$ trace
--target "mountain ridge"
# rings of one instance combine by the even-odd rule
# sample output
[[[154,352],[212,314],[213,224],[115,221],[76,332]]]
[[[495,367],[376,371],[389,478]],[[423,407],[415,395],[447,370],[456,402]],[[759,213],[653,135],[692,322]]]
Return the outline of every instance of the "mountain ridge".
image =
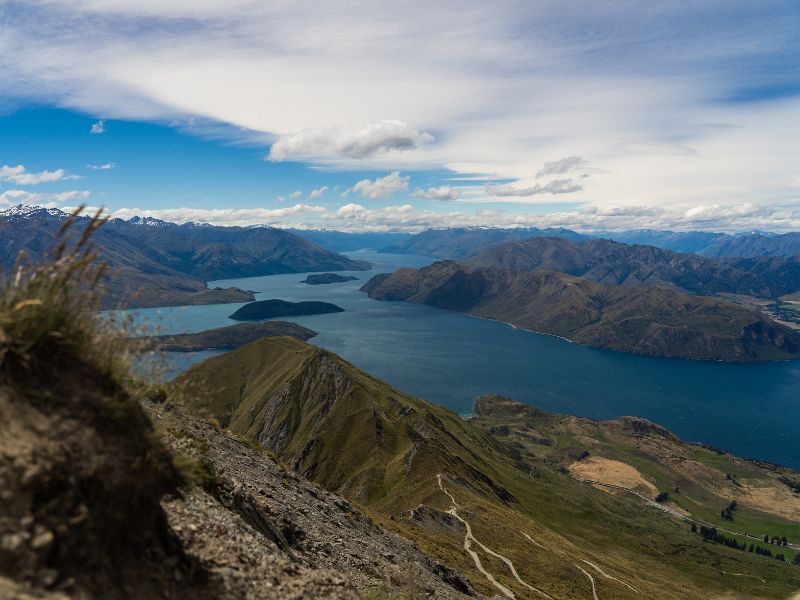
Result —
[[[487,408],[486,400],[476,405],[477,418],[466,420],[443,408],[409,396],[372,377],[332,353],[296,340],[270,337],[196,365],[170,384],[170,391],[181,395],[187,410],[217,418],[226,429],[262,444],[297,472],[362,507],[376,521],[407,538],[435,558],[465,574],[478,592],[490,595],[504,589],[519,597],[581,598],[591,595],[590,582],[576,564],[594,570],[593,564],[613,578],[597,577],[595,583],[602,598],[708,599],[710,593],[751,590],[754,583],[739,577],[719,578],[719,569],[763,576],[775,589],[759,588],[762,595],[779,598],[795,588],[799,574],[783,563],[704,542],[684,520],[646,505],[632,494],[614,494],[582,482],[570,470],[585,450],[601,453],[572,438],[570,417],[551,415],[523,405],[523,419],[535,419],[530,425]],[[637,419],[622,419],[607,426],[621,433],[632,450],[644,438],[679,444],[666,430]],[[709,500],[711,512],[718,514],[714,503],[723,501],[691,491],[688,497]],[[777,490],[783,488],[776,475],[764,475]],[[558,426],[556,443],[547,429],[551,423]],[[704,460],[714,452],[700,448]],[[537,459],[535,447],[548,451]]]
[[[468,266],[507,268],[528,271],[548,269],[605,283],[630,286],[643,284],[667,286],[686,292],[701,295],[731,294],[771,298],[777,298],[800,290],[800,260],[776,257],[755,259],[733,259],[721,261],[688,253],[680,253],[644,245],[631,245],[604,239],[596,239],[578,243],[559,237],[535,237],[526,240],[514,241],[494,246],[465,261]]]
[[[326,250],[282,230],[269,227],[241,228],[191,224],[180,225],[155,219],[135,217],[131,220],[111,219],[93,235],[93,241],[103,260],[110,264],[104,281],[110,291],[105,300],[106,308],[144,307],[227,302],[243,302],[254,299],[251,292],[232,288],[223,291],[206,289],[208,279],[237,278],[281,273],[369,269],[369,265],[362,261],[354,261]],[[69,216],[58,209],[15,209],[0,212],[0,229],[3,233],[3,242],[0,246],[0,267],[9,272],[22,250],[29,261],[41,262],[58,242],[58,232]],[[77,236],[89,221],[87,217],[78,217],[70,235]]]
[[[529,330],[556,335],[591,346],[668,357],[737,361],[779,360],[800,357],[800,334],[750,309],[717,298],[689,295],[667,288],[643,285],[626,287],[606,284],[547,270],[533,272],[465,266],[451,261],[442,261],[421,269],[401,269],[391,274],[379,274],[360,288],[375,300],[405,300],[510,323]]]

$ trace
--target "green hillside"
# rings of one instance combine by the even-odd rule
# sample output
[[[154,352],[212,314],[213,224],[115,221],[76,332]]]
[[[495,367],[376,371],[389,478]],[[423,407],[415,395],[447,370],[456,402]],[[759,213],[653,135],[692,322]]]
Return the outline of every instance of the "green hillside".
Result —
[[[255,440],[301,474],[361,505],[377,522],[411,539],[432,556],[467,574],[475,588],[488,595],[511,592],[517,598],[591,598],[593,583],[600,598],[708,598],[716,594],[737,593],[751,597],[784,598],[800,587],[800,569],[790,564],[709,541],[690,531],[690,522],[654,508],[631,494],[617,495],[579,481],[569,466],[580,458],[580,443],[564,434],[540,456],[514,436],[537,436],[516,414],[485,410],[475,420],[466,420],[445,409],[411,397],[370,376],[331,353],[295,339],[269,337],[195,366],[172,383],[172,392],[181,394],[188,408],[219,420],[224,427]],[[777,531],[787,520],[765,512],[762,516]],[[687,493],[685,501],[704,502],[703,494]],[[715,500],[703,509],[710,515],[721,508]],[[742,515],[752,520],[754,512],[743,503]]]

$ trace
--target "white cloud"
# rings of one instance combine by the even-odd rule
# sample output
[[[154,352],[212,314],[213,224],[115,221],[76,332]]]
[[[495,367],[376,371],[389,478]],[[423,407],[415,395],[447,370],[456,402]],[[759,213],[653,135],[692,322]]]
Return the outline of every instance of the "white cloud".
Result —
[[[537,172],[536,177],[538,179],[544,176],[553,175],[561,175],[585,167],[587,162],[579,156],[572,156],[551,162],[545,162],[542,168]]]
[[[176,223],[197,222],[217,225],[240,226],[247,226],[261,224],[270,225],[283,224],[287,226],[287,219],[302,215],[311,215],[323,213],[327,210],[321,206],[305,204],[296,204],[292,206],[276,209],[257,208],[253,209],[197,209],[193,208],[153,209],[123,208],[112,212],[112,217],[127,219],[134,216],[151,217]]]
[[[401,175],[397,170],[383,177],[374,180],[366,179],[359,180],[352,188],[352,192],[359,193],[365,198],[374,199],[386,199],[398,192],[407,191],[410,177]]]
[[[705,230],[730,232],[771,229],[777,232],[800,230],[800,201],[793,204],[762,206],[747,204],[731,206],[697,205],[688,209],[645,206],[606,206],[590,205],[576,210],[566,210],[544,214],[516,213],[500,209],[434,211],[417,209],[409,203],[373,209],[358,203],[348,203],[332,211],[320,205],[299,204],[277,209],[197,209],[193,208],[155,209],[122,208],[111,213],[115,217],[149,216],[178,223],[191,222],[204,222],[220,225],[268,225],[287,228],[324,228],[350,232],[391,231],[415,233],[430,228],[475,226],[498,227],[560,227],[588,233],[648,228],[681,231]],[[18,195],[28,193],[17,190],[13,196],[0,195],[0,205],[8,201],[19,203],[23,199]],[[42,197],[33,203],[55,206],[55,202]],[[70,206],[61,206],[65,210],[71,210]]]
[[[58,203],[88,199],[91,195],[89,191],[68,191],[56,193],[37,193],[16,189],[11,189],[0,193],[0,205],[11,204],[39,204],[52,206]]]
[[[323,186],[310,191],[309,198],[313,200],[321,197],[330,190],[328,186]]]
[[[517,187],[509,185],[498,186],[494,185],[486,186],[486,193],[492,196],[499,197],[527,197],[544,194],[568,194],[578,192],[582,190],[583,186],[570,179],[557,179],[545,184],[537,184],[527,187]]]
[[[285,196],[281,195],[276,197],[278,202],[284,202],[288,200],[294,200],[302,196],[302,190],[296,190]]]
[[[19,185],[36,185],[42,183],[58,181],[64,179],[77,179],[77,176],[70,176],[66,175],[64,169],[57,169],[53,171],[49,171],[45,170],[37,173],[28,172],[23,165],[11,166],[5,165],[0,168],[0,182],[5,181],[9,181]]]
[[[96,135],[97,134],[102,134],[106,132],[105,121],[103,120],[99,120],[91,126],[90,130],[90,134]]]
[[[629,1],[583,2],[578,10],[564,12],[555,0],[499,0],[495,3],[463,0],[455,11],[446,3],[409,0],[400,12],[387,0],[347,3],[173,0],[29,0],[11,3],[14,18],[5,20],[0,35],[0,95],[4,99],[39,102],[115,118],[219,124],[245,140],[279,141],[273,159],[295,159],[305,152],[324,152],[314,163],[325,168],[352,168],[369,155],[369,168],[408,172],[413,168],[448,169],[454,174],[530,187],[530,169],[559,157],[580,156],[601,171],[569,199],[609,206],[771,205],[797,198],[797,141],[800,137],[800,98],[787,94],[786,77],[798,69],[800,15],[793,0],[778,0],[756,16],[749,4],[722,1],[642,3],[631,20]],[[411,136],[414,152],[392,152],[393,143],[375,143],[352,133],[385,122],[404,122],[412,132],[430,132],[436,139],[427,143]],[[500,197],[503,202],[537,203],[542,195]]]
[[[328,155],[358,159],[370,158],[378,154],[399,150],[411,150],[417,148],[420,144],[433,141],[433,136],[427,133],[418,131],[399,121],[387,120],[347,129],[341,127],[313,128],[281,136],[272,146],[268,157],[270,161],[279,162],[285,160],[322,157]]]
[[[86,167],[93,170],[110,170],[116,168],[116,163],[112,162],[107,163],[99,164],[90,164]]]
[[[323,213],[320,217],[325,227],[345,231],[390,231],[415,232],[430,228],[476,226],[499,227],[561,227],[587,233],[649,228],[680,231],[704,230],[733,232],[767,228],[777,231],[791,231],[800,229],[800,202],[792,205],[761,207],[749,204],[725,207],[717,206],[697,206],[687,210],[645,206],[626,206],[604,207],[593,205],[579,209],[546,214],[512,213],[504,210],[450,211],[446,212],[418,210],[409,204],[373,209],[351,202],[334,211]]]
[[[416,188],[413,194],[414,197],[431,200],[447,201],[459,199],[460,194],[459,189],[446,185],[435,187],[431,187],[424,189],[420,188]]]

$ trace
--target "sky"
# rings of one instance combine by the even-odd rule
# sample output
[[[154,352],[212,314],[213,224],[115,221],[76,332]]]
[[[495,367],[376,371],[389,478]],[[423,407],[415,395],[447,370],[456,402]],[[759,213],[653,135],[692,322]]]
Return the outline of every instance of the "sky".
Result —
[[[336,3],[304,0],[0,0],[0,210],[20,203],[70,208],[82,204],[105,207],[116,216],[146,215],[173,221],[370,231],[417,231],[430,227],[475,225],[565,227],[588,232],[642,228],[723,231],[800,231],[800,4],[797,0],[529,1],[341,1]]]

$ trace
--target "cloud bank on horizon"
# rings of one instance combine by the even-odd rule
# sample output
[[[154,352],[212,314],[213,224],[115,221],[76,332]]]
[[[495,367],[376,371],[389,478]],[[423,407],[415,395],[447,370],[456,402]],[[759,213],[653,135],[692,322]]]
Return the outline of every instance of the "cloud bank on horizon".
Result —
[[[291,225],[373,230],[414,230],[443,224],[510,225],[557,225],[576,228],[800,229],[800,6],[793,0],[637,3],[629,1],[560,3],[555,0],[433,3],[411,0],[400,5],[379,0],[346,2],[227,0],[7,0],[0,4],[0,102],[9,105],[45,104],[83,112],[95,117],[89,133],[106,138],[108,120],[213,123],[215,141],[262,146],[264,159],[274,164],[297,163],[328,172],[353,172],[350,188],[316,184],[305,201],[292,207],[211,209],[194,207],[139,211],[165,218],[246,224],[309,217]],[[20,186],[67,178],[54,164],[50,171],[7,171],[4,183]],[[22,189],[0,190],[0,202],[45,200],[45,194]],[[49,202],[69,202],[65,192],[52,192]],[[322,199],[340,199],[340,206],[312,204]],[[299,190],[276,201],[300,200]],[[447,173],[434,180],[412,174]],[[90,169],[113,169],[113,163],[99,163]],[[121,215],[138,209],[114,207]]]

